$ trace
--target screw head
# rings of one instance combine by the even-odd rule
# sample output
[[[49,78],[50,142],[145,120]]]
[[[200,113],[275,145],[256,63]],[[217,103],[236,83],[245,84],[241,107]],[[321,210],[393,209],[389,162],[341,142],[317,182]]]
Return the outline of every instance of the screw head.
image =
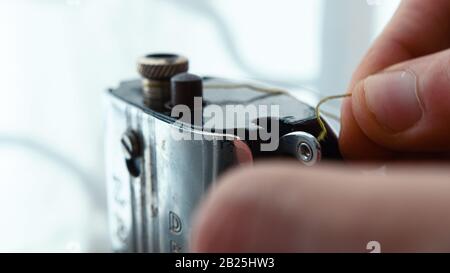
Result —
[[[122,150],[124,154],[126,160],[130,160],[132,159],[140,156],[140,150],[139,139],[137,135],[134,131],[130,130],[129,130],[123,134],[121,140]]]

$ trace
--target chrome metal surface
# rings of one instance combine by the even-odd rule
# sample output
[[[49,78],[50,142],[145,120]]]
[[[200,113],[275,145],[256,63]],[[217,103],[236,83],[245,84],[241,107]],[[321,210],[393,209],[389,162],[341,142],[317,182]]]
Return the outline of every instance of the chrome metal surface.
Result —
[[[110,221],[112,241],[114,250],[120,252],[184,252],[188,250],[192,214],[209,187],[224,170],[234,165],[252,162],[251,152],[244,142],[231,135],[209,134],[180,127],[157,118],[113,96],[108,96],[108,103],[107,161],[108,199],[110,210]],[[126,159],[122,152],[122,135],[130,129],[140,133],[142,159],[140,168],[142,171],[138,177],[132,177],[127,168]],[[193,140],[177,139],[174,135],[193,138]]]

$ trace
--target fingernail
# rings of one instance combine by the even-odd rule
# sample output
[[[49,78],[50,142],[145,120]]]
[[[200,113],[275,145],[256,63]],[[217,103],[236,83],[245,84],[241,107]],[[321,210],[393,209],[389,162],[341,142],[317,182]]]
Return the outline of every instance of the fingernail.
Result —
[[[421,118],[423,113],[417,92],[417,79],[415,73],[408,71],[394,71],[375,75],[367,78],[364,83],[365,98],[368,108],[374,115],[377,121],[383,126],[396,133],[405,131],[415,125]]]

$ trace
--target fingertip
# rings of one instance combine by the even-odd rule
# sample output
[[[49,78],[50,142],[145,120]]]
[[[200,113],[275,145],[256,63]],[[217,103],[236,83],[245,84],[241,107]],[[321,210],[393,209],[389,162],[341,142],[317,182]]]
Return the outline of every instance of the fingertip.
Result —
[[[228,253],[245,252],[246,241],[251,234],[248,234],[246,227],[246,223],[251,220],[248,216],[250,211],[256,210],[253,206],[257,205],[251,192],[257,191],[257,188],[249,189],[251,183],[254,182],[253,171],[249,168],[234,170],[223,177],[212,190],[200,206],[194,218],[191,240],[191,251],[198,253]]]
[[[441,151],[448,148],[447,139],[449,134],[448,117],[450,116],[449,99],[448,57],[449,51],[445,51],[436,54],[413,60],[403,64],[387,69],[383,72],[371,76],[356,85],[352,92],[351,109],[353,116],[356,125],[369,140],[391,151],[401,152],[430,152]],[[348,125],[343,130],[343,142],[349,139],[344,135],[349,132]],[[342,122],[348,122],[348,114]],[[347,147],[343,146],[344,153]]]
[[[212,197],[216,199],[212,202],[205,202],[199,210],[194,220],[193,229],[191,240],[191,251],[195,253],[220,253],[241,252],[239,243],[243,241],[242,237],[245,232],[239,223],[244,223],[245,219],[243,216],[245,212],[240,208],[240,205],[230,200],[228,204],[224,200],[217,196],[219,194],[213,194]]]
[[[289,216],[293,208],[286,208],[286,202],[280,200],[280,196],[276,194],[277,188],[285,189],[287,186],[282,176],[287,174],[282,172],[285,168],[293,170],[287,167],[281,169],[271,164],[236,171],[228,175],[218,182],[218,187],[213,190],[201,206],[195,219],[193,228],[191,250],[195,252],[221,253],[276,252],[295,251],[298,246],[292,243],[292,237],[298,230],[295,219]],[[295,203],[289,205],[295,208]]]

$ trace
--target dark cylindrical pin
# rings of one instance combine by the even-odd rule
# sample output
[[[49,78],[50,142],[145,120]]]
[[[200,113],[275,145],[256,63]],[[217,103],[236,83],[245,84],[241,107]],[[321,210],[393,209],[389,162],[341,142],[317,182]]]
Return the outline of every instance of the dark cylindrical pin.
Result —
[[[181,105],[185,105],[192,109],[201,107],[201,98],[203,95],[203,86],[202,79],[198,76],[191,74],[187,73],[183,73],[172,77],[171,82],[171,102],[172,106]],[[195,105],[194,102],[194,98],[199,98],[197,100],[197,104],[200,102],[200,105]]]
[[[187,106],[189,111],[188,116],[183,115],[183,121],[200,127],[203,123],[203,98],[202,100],[203,92],[203,87],[202,78],[195,75],[186,73],[182,73],[172,77],[171,82],[171,103],[172,107],[174,107],[182,105]]]

